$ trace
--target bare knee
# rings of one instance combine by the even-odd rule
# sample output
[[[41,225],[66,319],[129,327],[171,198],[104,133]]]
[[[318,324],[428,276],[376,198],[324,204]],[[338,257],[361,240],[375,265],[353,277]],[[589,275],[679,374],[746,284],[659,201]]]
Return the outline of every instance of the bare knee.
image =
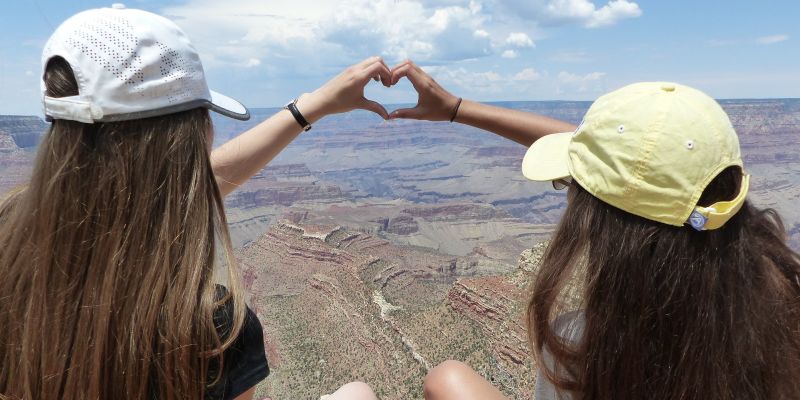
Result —
[[[431,400],[436,399],[446,399],[450,398],[452,394],[459,392],[459,390],[475,373],[470,367],[461,362],[453,360],[446,360],[429,371],[424,379],[423,388],[425,399]]]
[[[355,381],[357,382],[351,382],[345,385],[340,388],[327,399],[329,400],[377,400],[376,396],[370,387],[366,383]]]

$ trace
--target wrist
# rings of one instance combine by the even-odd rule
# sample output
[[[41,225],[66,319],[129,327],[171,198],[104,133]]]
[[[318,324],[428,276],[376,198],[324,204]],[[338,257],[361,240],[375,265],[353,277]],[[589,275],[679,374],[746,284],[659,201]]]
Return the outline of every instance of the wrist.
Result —
[[[455,112],[448,117],[453,118],[450,122],[454,122],[463,123],[465,115],[470,112],[469,110],[473,103],[469,100],[465,98],[456,98],[453,102]]]
[[[296,106],[298,110],[310,124],[313,124],[327,115],[329,114],[325,110],[324,103],[320,100],[320,96],[317,91],[310,93],[304,93],[297,99]]]
[[[450,113],[449,122],[452,122],[451,123],[455,121],[457,117],[459,109],[463,99],[461,97],[457,97],[455,102]]]

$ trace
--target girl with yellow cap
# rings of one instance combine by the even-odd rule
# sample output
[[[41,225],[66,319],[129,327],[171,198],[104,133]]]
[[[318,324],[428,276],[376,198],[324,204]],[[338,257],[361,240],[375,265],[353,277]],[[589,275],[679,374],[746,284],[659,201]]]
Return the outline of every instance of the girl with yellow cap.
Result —
[[[633,84],[596,99],[578,127],[544,117],[457,99],[412,62],[408,61],[394,68],[392,84],[407,76],[420,95],[415,108],[398,110],[389,117],[459,122],[486,129],[530,147],[522,163],[522,174],[535,181],[552,181],[557,188],[569,187],[566,209],[533,280],[527,315],[528,333],[537,370],[536,399],[606,400],[611,399],[800,399],[800,257],[787,246],[784,228],[776,211],[756,209],[746,198],[750,179],[744,170],[737,136],[725,112],[713,99],[694,89],[665,81]],[[430,371],[424,382],[425,399],[503,399],[502,393],[463,363],[448,360]],[[566,287],[577,285],[582,295],[580,304],[567,304],[562,296]]]

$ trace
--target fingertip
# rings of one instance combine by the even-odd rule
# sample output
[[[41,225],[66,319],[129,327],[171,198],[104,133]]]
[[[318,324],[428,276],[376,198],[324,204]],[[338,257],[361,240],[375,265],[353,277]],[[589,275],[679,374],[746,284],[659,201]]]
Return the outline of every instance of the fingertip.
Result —
[[[387,110],[381,105],[377,103],[376,102],[375,110],[373,110],[385,120],[389,117]]]

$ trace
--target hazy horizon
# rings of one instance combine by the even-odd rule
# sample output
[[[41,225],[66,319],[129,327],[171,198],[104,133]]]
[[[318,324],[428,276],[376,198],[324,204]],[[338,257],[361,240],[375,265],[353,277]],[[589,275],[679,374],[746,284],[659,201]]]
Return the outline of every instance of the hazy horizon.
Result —
[[[481,103],[495,105],[518,103],[591,103],[595,100],[570,100],[496,100],[480,101]],[[742,101],[767,101],[771,100],[780,101],[800,101],[800,97],[771,97],[755,98],[716,98],[715,100],[719,102]],[[403,107],[412,107],[417,103],[381,103],[388,110]],[[246,106],[250,110],[279,110],[283,108],[283,105],[265,106]],[[0,110],[0,116],[13,116],[36,117],[44,119],[43,115],[39,114],[7,114]],[[368,111],[358,109],[350,112],[363,113],[371,113]]]

